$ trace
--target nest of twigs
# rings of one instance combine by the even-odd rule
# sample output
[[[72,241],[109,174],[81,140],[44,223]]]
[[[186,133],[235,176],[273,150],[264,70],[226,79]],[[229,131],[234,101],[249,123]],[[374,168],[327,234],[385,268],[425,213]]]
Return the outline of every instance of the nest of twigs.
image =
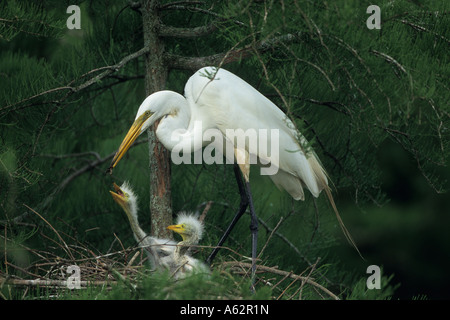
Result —
[[[101,286],[108,288],[120,281],[126,279],[136,279],[139,275],[143,275],[148,268],[145,265],[146,256],[143,249],[137,248],[131,248],[101,255],[96,254],[91,250],[87,248],[78,246],[67,246],[66,244],[65,249],[70,251],[70,258],[58,256],[49,252],[28,248],[21,245],[21,250],[26,250],[30,255],[38,258],[31,264],[25,267],[16,265],[5,258],[4,265],[4,270],[0,272],[0,288],[6,285],[19,286],[30,288],[36,287],[43,288],[55,288],[78,289],[85,288],[89,286]]]
[[[42,238],[47,244],[47,250],[41,250],[30,248],[22,244],[17,244],[7,237],[7,232],[0,236],[4,245],[4,255],[3,266],[0,270],[0,296],[5,286],[24,287],[22,298],[26,298],[30,289],[37,288],[47,288],[47,295],[43,298],[58,298],[63,293],[71,289],[81,289],[96,286],[107,290],[119,283],[125,284],[132,290],[136,289],[140,280],[154,272],[150,269],[145,249],[137,246],[128,248],[124,247],[121,240],[116,236],[115,242],[120,244],[121,250],[101,254],[89,248],[72,237],[65,234],[74,244],[67,244],[58,231],[53,228],[43,217],[33,210],[48,226],[57,236],[58,242],[41,233]],[[305,288],[313,291],[318,299],[339,299],[337,295],[327,288],[316,281],[315,277],[325,279],[329,285],[334,286],[317,269],[320,258],[314,263],[308,263],[309,267],[300,274],[296,274],[291,271],[281,270],[274,266],[267,266],[261,258],[267,243],[260,252],[256,270],[255,287],[267,286],[271,288],[274,299],[302,299],[302,294]],[[251,271],[251,259],[227,247],[223,247],[227,261],[217,262],[211,266],[211,270],[217,270],[225,275],[232,274],[244,280],[250,279]],[[18,255],[27,256],[27,260],[32,260],[32,263],[19,263],[8,260],[11,255]],[[212,246],[198,246],[192,250],[194,256],[196,252],[207,248],[212,250]],[[268,229],[270,236],[267,242],[274,236],[281,220],[275,229]],[[50,289],[55,295],[48,295]]]
[[[47,288],[45,298],[58,298],[61,294],[71,289],[82,289],[95,286],[108,290],[119,282],[128,285],[134,291],[143,276],[150,276],[151,271],[147,262],[147,256],[144,248],[129,248],[114,252],[99,255],[85,247],[63,244],[61,245],[70,257],[62,257],[50,252],[33,249],[23,246],[21,248],[37,258],[33,263],[25,267],[16,265],[5,258],[3,271],[0,271],[0,289],[5,286],[24,287],[22,298],[26,298],[30,289],[37,288]],[[325,299],[340,299],[328,289],[316,282],[312,276],[314,272],[316,264],[299,275],[292,272],[281,270],[276,267],[271,267],[258,264],[256,274],[256,286],[269,286],[275,294],[273,299],[301,299],[303,290],[306,285],[316,291],[318,297]],[[250,277],[251,264],[248,260],[240,261],[235,260],[232,256],[235,252],[228,255],[232,260],[213,264],[212,269],[216,269],[221,272],[241,276],[243,280]],[[286,294],[287,290],[295,287],[294,293]]]

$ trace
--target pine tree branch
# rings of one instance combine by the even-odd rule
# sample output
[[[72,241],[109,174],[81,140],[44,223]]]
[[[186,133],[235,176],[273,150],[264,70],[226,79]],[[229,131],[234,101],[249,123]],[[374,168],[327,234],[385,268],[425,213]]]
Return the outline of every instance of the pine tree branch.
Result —
[[[213,65],[226,64],[240,60],[254,55],[256,52],[263,53],[273,49],[284,43],[290,43],[298,41],[302,32],[300,32],[293,34],[291,33],[275,37],[261,41],[255,45],[254,43],[240,48],[233,49],[220,53],[208,56],[198,57],[188,57],[167,53],[165,55],[165,60],[169,68],[178,69],[191,70],[195,71],[202,67],[209,65]]]
[[[195,5],[199,4],[202,5],[206,3],[202,1],[176,1],[169,3],[160,5],[158,9],[161,10],[170,9],[173,7],[184,5]]]
[[[82,76],[83,77],[94,72],[98,71],[102,69],[106,69],[105,71],[90,79],[82,84],[71,89],[74,93],[82,90],[87,87],[97,82],[115,72],[119,71],[123,67],[129,62],[145,54],[149,51],[149,47],[144,47],[138,51],[129,55],[125,57],[119,62],[116,64],[111,66],[107,66],[89,71],[89,72]]]
[[[106,66],[94,69],[84,74],[79,78],[71,81],[65,86],[55,88],[47,90],[32,96],[24,99],[18,102],[8,105],[4,107],[0,108],[0,112],[4,112],[6,110],[39,97],[52,93],[63,91],[70,91],[60,99],[52,102],[60,104],[72,94],[83,90],[93,84],[97,83],[104,78],[118,71],[122,68],[129,62],[145,54],[149,51],[149,47],[144,47],[138,51],[131,54],[125,57],[120,61],[116,64],[110,66]],[[93,77],[81,84],[77,86],[71,85],[76,81],[102,70],[106,70],[101,73]],[[24,107],[32,106],[35,104],[31,104]]]
[[[210,24],[198,27],[190,28],[182,28],[174,27],[166,25],[161,25],[157,35],[163,37],[190,38],[200,37],[203,36],[208,35],[212,33],[218,29],[215,21]]]
[[[44,154],[38,156],[44,157],[48,157],[58,159],[73,158],[77,158],[83,156],[89,155],[93,155],[96,159],[89,162],[85,165],[81,167],[68,176],[56,186],[52,192],[40,203],[36,206],[37,210],[41,211],[46,209],[49,204],[54,200],[55,196],[61,192],[74,180],[85,173],[97,168],[104,163],[112,159],[115,154],[115,151],[106,156],[102,158],[100,156],[97,152],[91,151],[86,152],[69,154],[65,155],[52,155]],[[18,223],[22,221],[30,212],[25,212],[20,215],[8,221],[10,223]],[[140,139],[133,144],[132,148],[140,144],[148,142],[148,139]],[[5,224],[7,221],[0,220],[0,224]]]
[[[212,15],[218,18],[211,23],[202,26],[189,28],[183,28],[170,26],[162,24],[159,26],[158,35],[162,37],[190,38],[193,38],[208,35],[212,33],[217,30],[220,23],[224,23],[230,21],[237,25],[242,26],[246,26],[243,22],[222,16],[209,10],[199,8],[195,7],[172,6],[181,9],[191,11],[197,11],[211,15]]]
[[[213,16],[222,19],[226,19],[226,18],[217,13],[210,10],[196,7],[183,5],[181,3],[183,2],[173,2],[175,3],[164,5],[159,7],[159,10],[180,10],[194,12],[202,13],[204,14]],[[244,26],[245,24],[239,21],[236,20],[233,22],[239,25]],[[199,3],[189,2],[185,2],[183,3],[192,4],[197,4]]]
[[[96,159],[90,162],[77,170],[67,177],[56,187],[54,191],[49,197],[49,198],[60,192],[71,182],[76,178],[84,173],[92,170],[106,162],[114,157],[115,152],[111,153],[103,158],[96,157]],[[135,142],[132,147],[136,146],[140,144],[149,141],[146,139],[142,139]],[[72,154],[67,156],[71,157],[77,156],[80,154]],[[95,154],[95,152],[87,152],[84,154]]]
[[[443,36],[437,33],[422,26],[411,22],[404,19],[401,19],[397,21],[399,21],[404,24],[409,26],[416,30],[420,31],[421,32],[425,32],[430,33],[439,38],[450,44],[450,40]]]
[[[185,57],[166,53],[165,58],[166,62],[170,68],[177,69],[195,70],[207,65],[212,65],[227,64],[253,55],[256,49],[259,52],[265,52],[276,47],[282,43],[298,41],[301,32],[294,34],[287,34],[283,35],[259,42],[256,46],[250,45],[244,47],[231,50],[213,55],[201,57]],[[93,69],[84,74],[78,79],[72,80],[65,86],[49,89],[15,103],[0,108],[0,113],[16,106],[48,94],[69,90],[62,98],[51,102],[60,104],[72,94],[77,93],[118,71],[122,68],[129,62],[149,52],[149,48],[145,47],[125,57],[116,64]],[[77,86],[71,85],[76,81],[97,72],[104,70],[104,71],[81,84]],[[22,108],[33,106],[35,104],[30,104]],[[186,36],[192,31],[187,31]]]

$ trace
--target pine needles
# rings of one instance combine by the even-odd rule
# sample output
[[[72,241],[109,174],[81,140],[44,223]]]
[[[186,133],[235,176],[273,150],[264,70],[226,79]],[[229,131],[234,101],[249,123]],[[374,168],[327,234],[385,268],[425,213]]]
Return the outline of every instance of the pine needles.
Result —
[[[145,250],[133,247],[125,248],[118,237],[116,241],[122,249],[102,254],[66,234],[58,232],[52,225],[45,221],[48,227],[57,235],[56,240],[40,231],[30,236],[39,236],[49,250],[33,249],[2,235],[1,239],[5,245],[3,268],[0,272],[0,293],[4,299],[83,299],[95,297],[102,299],[247,299],[301,299],[305,297],[319,299],[339,299],[337,295],[313,279],[319,261],[303,272],[305,276],[262,265],[257,265],[257,294],[251,294],[249,290],[251,264],[247,262],[240,262],[235,259],[246,258],[237,252],[228,248],[222,249],[228,252],[226,256],[233,261],[223,261],[213,266],[212,276],[194,275],[185,279],[175,281],[170,274],[151,271],[146,260]],[[74,276],[68,267],[78,268],[76,287],[70,287],[74,282]],[[199,249],[203,250],[211,247],[199,246]],[[27,256],[25,260],[18,257]],[[291,278],[291,282],[284,281]]]
[[[112,181],[132,180],[144,205],[149,203],[148,186],[148,149],[138,143],[112,178],[104,175],[108,160],[132,121],[138,105],[144,98],[144,56],[148,53],[142,42],[142,17],[137,4],[121,1],[105,6],[102,1],[81,4],[83,24],[79,34],[66,31],[66,2],[48,1],[31,4],[25,1],[4,1],[0,5],[0,163],[1,277],[3,298],[81,297],[89,290],[71,291],[61,287],[68,277],[67,266],[74,264],[81,268],[82,284],[94,288],[89,297],[123,297],[120,292],[128,292],[127,298],[170,298],[193,297],[193,290],[180,291],[168,275],[158,277],[148,272],[142,252],[134,247],[125,218],[118,213],[107,193]],[[248,81],[286,112],[317,152],[340,195],[351,198],[353,205],[384,205],[388,200],[382,182],[383,170],[378,159],[386,144],[391,143],[404,149],[431,188],[438,193],[446,192],[446,182],[442,170],[449,162],[450,139],[448,27],[450,14],[447,1],[380,1],[382,16],[381,31],[369,30],[365,27],[367,5],[352,1],[296,1],[213,2],[212,7],[201,1],[160,4],[161,38],[164,43],[164,60],[170,70],[166,87],[181,93],[194,65],[210,63],[220,64]],[[316,210],[308,197],[304,203],[293,203],[263,178],[252,176],[257,214],[267,232],[261,232],[262,252],[258,285],[264,297],[289,299],[365,297],[364,286],[357,271],[340,268],[333,254],[339,227],[329,208],[320,198]],[[207,203],[213,204],[205,220],[209,231],[199,255],[216,242],[239,200],[231,171],[226,166],[172,166],[172,211],[197,210]],[[248,218],[245,214],[214,267],[216,271],[211,280],[192,279],[197,285],[219,283],[215,292],[205,290],[205,297],[248,297],[247,276]],[[31,293],[36,285],[57,288],[45,295]],[[145,293],[150,286],[158,286],[162,294]],[[191,37],[175,37],[182,31]],[[331,292],[311,284],[309,279]],[[337,195],[336,204],[343,215]]]

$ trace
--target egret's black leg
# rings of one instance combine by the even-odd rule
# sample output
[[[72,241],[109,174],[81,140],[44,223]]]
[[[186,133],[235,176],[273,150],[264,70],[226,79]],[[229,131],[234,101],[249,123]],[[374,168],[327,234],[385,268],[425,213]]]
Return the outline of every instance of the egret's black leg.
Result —
[[[252,291],[254,291],[254,282],[256,270],[257,245],[258,225],[258,223],[254,208],[251,191],[250,188],[250,184],[247,180],[246,185],[247,193],[250,210],[251,216],[251,222],[250,227],[252,238],[252,271],[251,275],[252,281]]]
[[[238,186],[241,199],[238,212],[235,215],[233,219],[223,235],[219,241],[219,242],[207,259],[206,262],[209,264],[211,264],[217,253],[227,238],[233,228],[237,222],[245,212],[249,204],[249,199],[248,199],[244,185],[242,181],[241,174],[238,164],[234,164],[234,170],[235,176]]]

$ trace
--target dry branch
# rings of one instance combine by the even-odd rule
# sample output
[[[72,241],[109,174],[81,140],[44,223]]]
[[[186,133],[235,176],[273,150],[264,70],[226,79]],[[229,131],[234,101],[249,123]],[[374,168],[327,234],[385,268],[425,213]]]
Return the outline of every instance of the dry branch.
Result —
[[[66,280],[37,279],[28,280],[26,279],[20,279],[10,278],[8,279],[0,277],[0,286],[4,285],[25,286],[53,287],[67,288],[68,284]],[[117,282],[113,280],[96,280],[90,281],[80,280],[79,284],[83,288],[90,286],[100,286],[109,285]]]
[[[200,13],[218,18],[216,22],[232,20],[230,18],[226,18],[215,12],[210,10],[192,6],[187,6],[183,4],[204,4],[200,2],[186,1],[180,1],[179,3],[175,2],[163,5],[162,5],[157,9],[162,10],[181,10]],[[233,20],[233,23],[240,26],[247,26],[242,22],[237,20]]]
[[[40,203],[34,208],[40,211],[43,210],[52,202],[56,195],[63,191],[71,182],[77,178],[85,173],[97,168],[104,163],[113,158],[115,151],[106,156],[102,158],[96,152],[90,151],[89,152],[79,153],[64,155],[39,155],[45,157],[52,157],[56,159],[61,159],[66,158],[77,157],[87,155],[94,155],[95,159],[75,171],[68,176],[54,188],[52,192]],[[9,220],[0,220],[0,224],[4,224],[4,225],[13,223],[13,224],[21,222],[29,213],[31,211],[27,211],[22,214],[16,217]],[[136,146],[143,143],[148,142],[148,139],[142,139],[135,142],[132,147]],[[35,211],[28,207],[28,209]]]
[[[257,272],[263,272],[276,274],[281,276],[285,276],[287,278],[296,279],[309,284],[319,289],[335,300],[340,300],[339,297],[326,288],[316,282],[308,275],[307,277],[299,275],[294,274],[291,272],[280,270],[276,268],[261,265],[257,265]],[[253,265],[250,263],[241,262],[235,261],[222,262],[221,266],[225,267],[238,268],[245,268],[250,269]]]
[[[66,243],[55,228],[41,215],[33,209],[28,206],[29,205],[23,204],[24,206],[37,215],[53,230],[64,246],[65,247],[62,247],[72,260],[74,260],[74,257],[71,252],[69,248]]]
[[[73,284],[69,279],[70,274],[65,271],[69,265],[77,265],[80,269],[80,277],[79,282],[81,289],[89,287],[104,287],[108,290],[113,285],[121,283],[133,291],[140,287],[138,280],[144,274],[146,258],[142,253],[143,248],[123,248],[122,250],[104,254],[95,253],[90,249],[82,244],[74,246],[65,244],[70,248],[71,256],[68,260],[63,256],[59,256],[49,252],[40,251],[23,246],[20,247],[39,257],[37,261],[27,266],[19,267],[5,260],[9,272],[0,271],[0,288],[5,286],[28,287],[44,287],[56,290],[56,296],[68,289],[68,284]],[[311,276],[316,270],[317,261],[309,270],[307,276],[299,275],[292,272],[280,270],[276,267],[257,265],[257,274],[269,273],[281,276],[281,280],[274,286],[269,279],[260,278],[262,285],[269,285],[274,289],[287,279],[292,279],[293,281],[279,289],[283,293],[278,297],[281,298],[295,283],[299,284],[291,298],[303,289],[305,285],[308,285],[321,296],[338,300],[337,295],[318,283]],[[241,271],[246,274],[251,267],[251,263],[231,261],[216,265],[216,268],[231,268],[231,272]],[[246,257],[226,247],[232,254],[242,258]],[[198,246],[208,248],[210,246]]]
[[[99,68],[94,69],[84,74],[78,79],[72,80],[68,85],[60,87],[47,90],[32,96],[24,99],[18,102],[8,105],[4,107],[0,108],[0,112],[34,99],[51,93],[62,91],[69,91],[66,95],[59,100],[53,103],[60,103],[73,93],[76,93],[98,82],[104,78],[118,71],[123,67],[129,62],[143,55],[149,51],[149,47],[144,47],[138,51],[131,54],[125,57],[120,61],[116,64]],[[93,77],[81,84],[77,86],[72,86],[72,82],[73,83],[87,76],[102,70],[106,70],[101,73]]]
[[[125,57],[119,62],[117,64],[96,69],[90,71],[84,75],[82,77],[98,71],[103,69],[107,69],[96,76],[92,78],[80,85],[71,88],[72,92],[77,92],[82,90],[87,87],[97,82],[115,72],[119,71],[123,67],[129,62],[141,56],[149,51],[149,47],[144,47],[138,51],[131,54]]]
[[[409,26],[416,30],[433,34],[435,37],[439,38],[444,41],[450,44],[450,40],[447,38],[437,33],[422,26],[411,22],[403,19],[401,19],[397,21],[399,21],[404,24]]]
[[[167,53],[165,55],[165,61],[169,68],[195,71],[202,67],[210,65],[215,66],[222,64],[227,64],[233,62],[252,56],[256,53],[263,53],[276,48],[282,44],[295,42],[299,40],[302,33],[298,32],[299,33],[292,34],[292,33],[279,36],[268,39],[239,48],[234,48],[225,52],[214,54],[214,55],[198,57],[188,57]]]
[[[174,27],[166,25],[161,25],[158,34],[162,37],[190,38],[193,38],[208,35],[212,33],[218,29],[216,23],[210,23],[210,24],[198,27],[190,28],[182,28]]]

